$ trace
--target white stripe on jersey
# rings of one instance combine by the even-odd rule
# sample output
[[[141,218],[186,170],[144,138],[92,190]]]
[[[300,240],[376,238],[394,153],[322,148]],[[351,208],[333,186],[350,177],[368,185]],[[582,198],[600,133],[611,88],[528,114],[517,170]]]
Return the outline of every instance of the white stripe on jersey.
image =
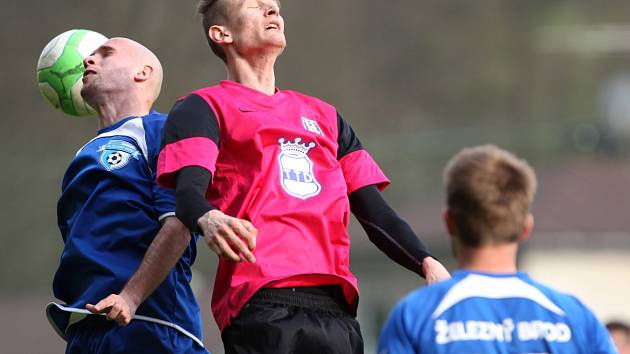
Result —
[[[134,140],[140,149],[146,161],[149,161],[148,154],[145,131],[142,118],[140,116],[136,118],[130,119],[117,128],[113,130],[100,134],[88,141],[82,148],[78,150],[75,156],[79,154],[84,148],[92,142],[97,139],[106,137],[125,136]]]
[[[565,315],[564,311],[552,302],[539,290],[533,286],[516,277],[492,277],[475,274],[470,274],[453,286],[443,298],[432,315],[434,319],[456,304],[468,298],[479,297],[493,299],[516,298],[523,298],[531,300],[550,311],[562,316]]]

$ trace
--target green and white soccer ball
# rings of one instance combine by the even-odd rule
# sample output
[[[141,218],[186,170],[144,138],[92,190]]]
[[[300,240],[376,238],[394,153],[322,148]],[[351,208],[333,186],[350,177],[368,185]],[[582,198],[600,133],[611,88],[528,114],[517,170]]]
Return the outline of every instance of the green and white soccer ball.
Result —
[[[95,110],[86,103],[81,96],[80,92],[83,85],[82,76],[84,71],[83,60],[106,41],[106,37],[94,31],[82,29],[75,29],[64,32],[52,39],[44,48],[37,63],[37,76],[39,88],[45,98],[57,109],[74,116],[82,116],[96,114]]]

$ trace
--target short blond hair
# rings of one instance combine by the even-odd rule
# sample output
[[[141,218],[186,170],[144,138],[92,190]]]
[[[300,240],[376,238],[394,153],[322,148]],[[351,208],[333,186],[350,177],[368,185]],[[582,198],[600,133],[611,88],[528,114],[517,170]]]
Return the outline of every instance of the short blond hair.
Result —
[[[202,25],[204,30],[204,34],[213,53],[225,63],[227,63],[227,58],[224,49],[219,45],[213,42],[208,36],[210,27],[217,25],[226,26],[229,22],[234,4],[237,0],[199,0],[197,7],[197,11],[202,17]],[[274,0],[279,5],[280,7],[280,0]],[[244,0],[238,0],[240,2]]]
[[[226,25],[229,16],[228,9],[228,5],[229,1],[223,0],[200,0],[197,6],[197,10],[202,16],[202,24],[205,36],[211,49],[216,56],[220,58],[223,62],[227,62],[227,59],[224,50],[218,45],[211,40],[208,36],[209,28],[214,25]]]
[[[464,245],[475,247],[482,245],[514,242],[523,230],[537,186],[535,173],[528,163],[509,152],[491,144],[463,149],[450,160],[444,169],[444,180],[446,188],[447,207],[456,227],[456,235]]]

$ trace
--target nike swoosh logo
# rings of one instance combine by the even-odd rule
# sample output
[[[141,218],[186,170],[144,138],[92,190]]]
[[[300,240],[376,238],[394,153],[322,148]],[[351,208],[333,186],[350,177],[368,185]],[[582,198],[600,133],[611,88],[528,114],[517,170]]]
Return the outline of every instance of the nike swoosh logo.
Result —
[[[247,113],[251,112],[255,112],[255,110],[245,107],[239,107],[239,110],[242,112]]]

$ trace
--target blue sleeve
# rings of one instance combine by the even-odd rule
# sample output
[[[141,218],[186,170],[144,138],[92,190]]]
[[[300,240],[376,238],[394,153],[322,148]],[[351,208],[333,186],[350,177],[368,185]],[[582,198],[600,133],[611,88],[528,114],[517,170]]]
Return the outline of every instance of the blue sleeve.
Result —
[[[405,318],[405,301],[396,306],[390,315],[383,328],[379,339],[378,352],[380,354],[411,353],[416,353],[413,343],[412,337],[407,328]]]
[[[572,295],[568,295],[568,305],[564,310],[575,320],[580,320],[572,326],[580,328],[572,334],[572,340],[578,341],[581,347],[585,349],[588,354],[618,354],[608,331],[599,319],[595,315],[591,309],[579,299]]]
[[[616,354],[618,353],[613,344],[611,337],[609,333],[605,327],[595,316],[591,311],[587,309],[588,323],[587,331],[593,336],[589,342],[593,345],[590,353],[597,354]]]
[[[156,178],[155,172],[152,176],[153,180],[153,187],[152,185],[154,200],[154,205],[159,217],[160,221],[164,218],[168,216],[175,216],[175,192],[173,189],[169,189],[162,187],[157,183]]]

